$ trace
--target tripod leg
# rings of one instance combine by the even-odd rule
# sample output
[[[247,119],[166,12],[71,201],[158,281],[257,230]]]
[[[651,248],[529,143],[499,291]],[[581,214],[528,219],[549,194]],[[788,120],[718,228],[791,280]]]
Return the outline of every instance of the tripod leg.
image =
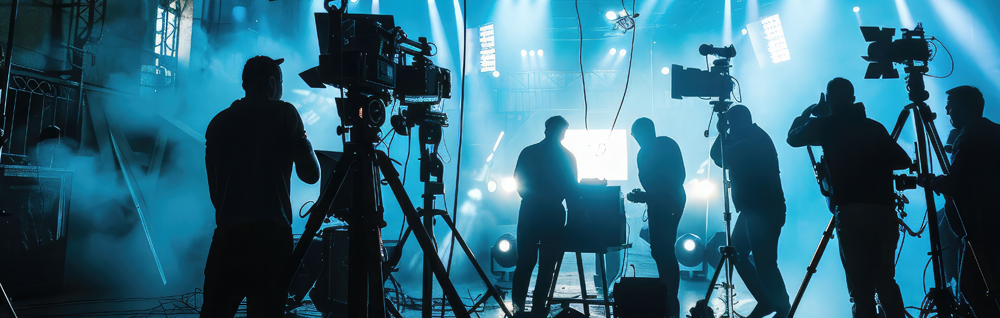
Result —
[[[17,318],[17,316],[2,285],[1,283],[0,286],[0,297],[3,297],[3,302],[4,308],[2,308],[4,313],[8,316],[12,318]]]
[[[335,169],[332,176],[323,187],[327,190],[309,210],[310,215],[298,244],[294,248],[287,275],[287,279],[290,283],[296,271],[299,267],[307,251],[310,244],[322,225],[334,200],[339,193],[347,176],[355,157],[355,153],[345,151],[342,156]]]
[[[399,179],[399,174],[388,158],[381,152],[376,152],[378,164],[400,206],[406,221],[423,252],[425,259],[429,259],[431,268],[441,287],[447,300],[456,316],[460,318],[466,318],[470,316],[457,291],[450,279],[442,261],[439,257],[429,234],[425,231],[414,206],[406,194],[405,189]]]
[[[833,233],[835,226],[835,217],[830,219],[830,221],[823,235],[823,237],[807,269],[807,272],[798,290],[788,315],[787,318],[792,318],[804,294],[806,288],[812,276],[816,271],[817,267],[829,241],[833,238]]]
[[[501,298],[499,292],[491,282],[470,248],[464,239],[458,231],[454,221],[446,214],[441,216],[451,229],[453,235],[464,251],[477,271],[484,284],[487,286],[488,291],[494,298],[506,316],[513,317],[513,315],[506,306]]]

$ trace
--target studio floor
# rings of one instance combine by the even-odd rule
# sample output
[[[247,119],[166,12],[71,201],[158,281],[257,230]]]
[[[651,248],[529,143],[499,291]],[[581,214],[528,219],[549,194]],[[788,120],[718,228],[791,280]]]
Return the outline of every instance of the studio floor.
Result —
[[[197,317],[198,309],[201,303],[201,295],[196,292],[185,294],[158,298],[92,299],[41,298],[23,299],[16,299],[14,304],[19,317],[179,317]],[[559,298],[579,298],[581,294],[576,258],[573,254],[567,253],[564,258],[554,295]],[[648,253],[641,253],[642,249],[632,249],[628,254],[626,276],[655,277],[657,273],[655,263]],[[711,277],[690,279],[685,275],[680,287],[680,299],[682,307],[686,309],[693,307],[696,301],[703,296]],[[468,306],[486,290],[480,282],[457,282],[456,286]],[[757,304],[743,287],[741,282],[736,277],[736,312],[746,314]],[[601,295],[594,285],[595,261],[592,254],[584,254],[583,261],[588,289],[588,295]],[[486,302],[486,306],[473,315],[484,318],[503,317],[503,312],[495,302],[491,300]],[[305,305],[290,313],[285,317],[323,317],[308,300]],[[419,309],[413,302],[400,307],[403,317],[421,317]],[[607,317],[603,306],[591,305],[590,310],[591,317]],[[712,303],[717,313],[721,313],[723,303],[716,291]],[[554,316],[562,309],[557,305],[553,305],[549,316]],[[434,317],[441,317],[441,306],[437,305]],[[582,305],[575,304],[570,307],[582,312]],[[245,317],[245,308],[241,308],[241,312],[236,317]],[[445,311],[443,317],[454,317],[450,311]],[[507,307],[511,305],[508,293],[505,299]],[[529,291],[529,309],[532,296]],[[419,290],[417,286],[409,289]],[[534,275],[531,284],[535,282]]]

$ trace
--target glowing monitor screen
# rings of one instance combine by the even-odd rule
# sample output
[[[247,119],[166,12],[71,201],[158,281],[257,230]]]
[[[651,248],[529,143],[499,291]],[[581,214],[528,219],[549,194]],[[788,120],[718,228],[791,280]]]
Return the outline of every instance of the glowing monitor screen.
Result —
[[[562,144],[576,156],[579,178],[593,178],[622,181],[628,179],[628,165],[627,136],[625,130],[595,130],[569,129]]]

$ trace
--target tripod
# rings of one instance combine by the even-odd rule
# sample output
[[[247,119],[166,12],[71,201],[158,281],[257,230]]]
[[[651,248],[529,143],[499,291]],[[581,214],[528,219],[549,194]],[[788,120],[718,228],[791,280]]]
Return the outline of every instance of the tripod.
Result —
[[[424,208],[418,210],[410,200],[389,157],[384,152],[374,149],[378,139],[379,126],[366,123],[353,124],[350,128],[338,127],[338,133],[344,136],[344,152],[331,177],[324,185],[324,191],[312,208],[303,235],[293,252],[292,264],[287,275],[289,279],[298,267],[310,243],[325,219],[332,214],[348,223],[349,246],[348,317],[386,317],[387,312],[396,317],[401,317],[393,304],[385,297],[382,286],[388,277],[382,273],[395,267],[399,261],[403,244],[411,232],[421,248],[427,266],[426,271],[436,278],[455,316],[462,318],[470,316],[437,253],[432,234],[428,231],[436,215],[442,216],[492,294],[508,316],[512,316],[464,240],[458,232],[453,221],[443,211],[430,208],[435,194],[443,194],[443,185],[439,181],[444,168],[437,159],[436,145],[440,140],[443,121],[426,109],[421,113],[413,114],[420,126],[421,154],[421,180],[425,181]],[[408,228],[394,253],[386,259],[381,244],[381,228],[385,226],[381,187],[384,183],[389,186],[399,204]],[[349,109],[368,109],[377,99],[351,91],[346,98],[337,98],[337,104]],[[349,208],[345,211],[333,209],[334,201],[342,191],[347,189],[351,192]],[[425,273],[424,290],[427,298],[432,287]],[[429,316],[431,299],[424,298],[424,315]],[[437,177],[438,182],[429,182],[432,175]],[[426,223],[421,224],[421,216]]]
[[[690,310],[692,318],[715,317],[708,303],[715,285],[724,264],[727,282],[722,286],[725,292],[726,307],[723,317],[733,317],[733,286],[732,282],[733,270],[733,263],[736,252],[732,245],[732,229],[731,224],[732,214],[730,206],[730,193],[728,169],[725,159],[725,150],[728,137],[728,124],[726,115],[732,103],[730,96],[732,89],[731,82],[727,89],[722,89],[717,101],[710,101],[714,112],[718,113],[720,124],[724,125],[720,132],[719,137],[721,141],[720,154],[720,162],[722,162],[722,181],[724,205],[723,215],[726,229],[726,246],[720,247],[721,259],[706,293],[706,298],[697,302],[695,307]],[[731,56],[715,59],[712,72],[720,74],[727,79],[731,78],[729,73]],[[709,131],[705,130],[705,136],[709,137]]]
[[[928,69],[926,65],[915,65],[914,60],[908,60],[904,69],[907,74],[907,85],[909,89],[909,99],[912,103],[905,106],[900,114],[891,134],[892,140],[897,140],[908,117],[912,112],[917,140],[917,151],[918,171],[919,175],[931,175],[930,152],[933,151],[940,165],[943,174],[949,174],[950,165],[945,155],[944,147],[933,121],[937,116],[926,103],[930,93],[925,90],[923,75]],[[933,190],[925,187],[924,192],[928,219],[933,221],[928,222],[931,248],[930,252],[935,284],[928,294],[931,304],[936,310],[939,317],[946,317],[970,315],[974,317],[974,313],[963,309],[958,300],[945,285],[945,275],[942,263],[942,250],[937,220],[937,212]],[[954,204],[950,200],[946,199],[946,204]]]

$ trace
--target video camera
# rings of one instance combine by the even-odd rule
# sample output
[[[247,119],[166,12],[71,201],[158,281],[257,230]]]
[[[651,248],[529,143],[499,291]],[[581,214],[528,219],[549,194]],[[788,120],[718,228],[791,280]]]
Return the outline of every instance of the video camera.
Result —
[[[324,6],[327,12],[315,14],[320,50],[319,65],[304,72],[299,75],[311,88],[324,88],[328,85],[347,90],[349,99],[337,99],[338,112],[344,126],[363,125],[380,128],[386,121],[385,109],[394,99],[407,108],[395,116],[393,121],[401,123],[403,128],[409,128],[429,120],[441,126],[447,126],[447,116],[443,112],[432,110],[432,106],[440,104],[443,99],[451,98],[451,77],[450,70],[435,65],[428,57],[435,55],[430,48],[437,47],[422,36],[416,41],[409,39],[400,27],[395,26],[392,15],[346,14],[347,0],[341,0],[341,7],[332,7],[333,1],[325,1]],[[421,120],[407,120],[418,116]]]
[[[683,99],[683,97],[709,97],[723,98],[727,97],[733,92],[733,80],[729,73],[731,59],[736,56],[736,51],[733,45],[717,48],[710,44],[702,44],[699,49],[699,53],[704,56],[713,55],[718,56],[710,70],[702,70],[694,68],[688,68],[675,64],[671,68],[671,98],[676,99]]]
[[[868,56],[862,56],[865,60],[870,62],[865,75],[865,79],[894,78],[899,78],[899,72],[894,68],[893,63],[905,64],[915,62],[924,62],[918,68],[923,72],[927,71],[926,63],[931,59],[930,43],[926,38],[921,22],[912,30],[902,29],[902,39],[893,40],[895,33],[895,28],[864,27],[860,28],[866,42],[872,42],[868,48]]]

